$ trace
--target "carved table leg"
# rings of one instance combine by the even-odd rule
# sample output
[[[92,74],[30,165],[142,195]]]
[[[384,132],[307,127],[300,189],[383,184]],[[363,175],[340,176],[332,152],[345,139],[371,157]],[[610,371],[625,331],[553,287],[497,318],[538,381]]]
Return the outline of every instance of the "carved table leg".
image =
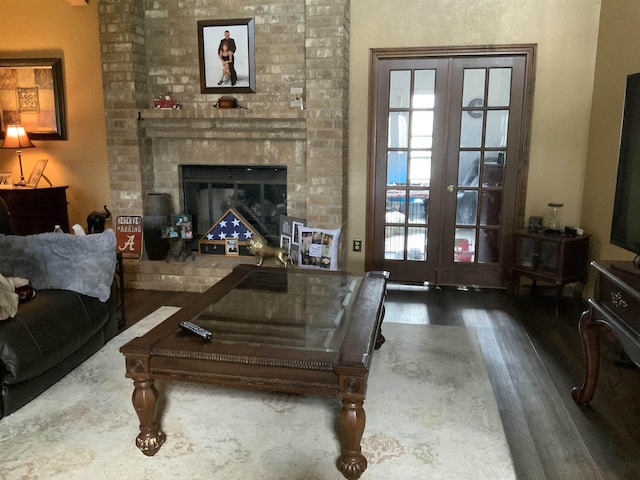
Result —
[[[579,330],[582,340],[585,362],[585,377],[581,388],[575,387],[572,390],[572,397],[575,402],[579,404],[586,404],[590,402],[594,395],[599,372],[600,350],[599,336],[601,327],[600,323],[593,321],[591,311],[588,310],[582,313],[579,323]]]
[[[134,407],[140,422],[140,433],[136,439],[136,445],[145,455],[150,456],[155,455],[165,441],[165,434],[159,430],[155,420],[158,396],[158,392],[154,384],[154,379],[146,378],[148,379],[134,380],[135,387],[132,398]]]
[[[367,461],[361,452],[361,441],[365,426],[366,416],[363,407],[363,400],[358,399],[342,398],[343,407],[340,415],[340,419],[345,439],[345,444],[343,447],[343,452],[338,459],[338,468],[347,479],[352,480],[358,479],[367,468]]]
[[[339,396],[342,401],[342,409],[340,415],[340,420],[345,442],[342,449],[342,453],[338,459],[337,465],[344,477],[350,480],[357,480],[367,468],[367,462],[361,451],[361,443],[366,421],[366,416],[363,406],[366,389],[366,376],[361,376],[360,372],[345,372],[340,377],[340,389]]]

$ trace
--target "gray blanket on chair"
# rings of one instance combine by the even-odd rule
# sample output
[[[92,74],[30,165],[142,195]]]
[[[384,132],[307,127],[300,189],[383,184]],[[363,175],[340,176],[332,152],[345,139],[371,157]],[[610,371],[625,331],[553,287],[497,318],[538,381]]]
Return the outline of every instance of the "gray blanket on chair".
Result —
[[[59,289],[70,290],[106,301],[109,297],[116,265],[116,242],[114,230],[110,229],[102,233],[83,236],[55,233],[45,233],[25,236],[9,235],[0,235],[0,274],[10,277],[20,277],[28,279],[35,289]]]

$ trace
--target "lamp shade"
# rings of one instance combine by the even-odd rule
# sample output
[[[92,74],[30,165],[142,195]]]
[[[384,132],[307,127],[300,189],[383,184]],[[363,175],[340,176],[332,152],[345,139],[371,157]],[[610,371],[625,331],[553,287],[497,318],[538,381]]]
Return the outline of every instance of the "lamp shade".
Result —
[[[19,125],[8,125],[7,130],[4,142],[0,148],[7,149],[16,149],[31,148],[35,146],[30,140],[23,126]]]

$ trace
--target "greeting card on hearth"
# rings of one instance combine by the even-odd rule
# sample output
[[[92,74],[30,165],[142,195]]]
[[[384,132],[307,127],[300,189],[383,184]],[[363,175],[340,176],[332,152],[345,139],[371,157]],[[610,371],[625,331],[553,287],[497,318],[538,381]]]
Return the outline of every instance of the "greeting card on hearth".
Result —
[[[329,230],[312,227],[307,227],[301,226],[298,230],[298,241],[300,245],[300,252],[297,265],[301,268],[311,268],[331,270],[338,270],[338,252],[340,229]]]

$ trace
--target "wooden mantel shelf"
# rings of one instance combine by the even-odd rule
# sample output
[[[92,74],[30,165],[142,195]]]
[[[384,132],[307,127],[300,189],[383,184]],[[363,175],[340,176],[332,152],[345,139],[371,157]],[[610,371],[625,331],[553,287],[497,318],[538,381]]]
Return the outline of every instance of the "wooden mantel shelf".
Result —
[[[187,108],[173,109],[144,109],[139,111],[141,119],[175,119],[179,118],[192,119],[196,118],[201,119],[229,119],[233,118],[238,119],[291,120],[305,120],[307,111],[301,109],[295,108],[277,111],[277,119],[274,115],[274,110],[270,109],[262,109],[258,110],[246,108],[217,108],[212,107],[204,109]]]

